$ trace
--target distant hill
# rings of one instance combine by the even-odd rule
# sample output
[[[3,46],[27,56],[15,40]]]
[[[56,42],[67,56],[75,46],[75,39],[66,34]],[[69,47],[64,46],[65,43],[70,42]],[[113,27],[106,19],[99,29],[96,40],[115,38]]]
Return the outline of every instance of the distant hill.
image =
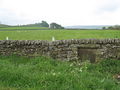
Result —
[[[64,28],[69,29],[102,29],[104,27],[108,27],[112,25],[78,25],[76,26],[67,26]]]
[[[9,25],[1,24],[0,23],[0,28],[3,27],[9,27]]]
[[[22,26],[27,27],[41,27],[41,24],[39,23],[34,23],[36,24],[31,24],[23,25],[19,25],[21,26],[24,27]]]
[[[41,21],[43,22],[32,24],[22,25],[20,26],[31,27],[49,27],[49,24],[45,21]]]

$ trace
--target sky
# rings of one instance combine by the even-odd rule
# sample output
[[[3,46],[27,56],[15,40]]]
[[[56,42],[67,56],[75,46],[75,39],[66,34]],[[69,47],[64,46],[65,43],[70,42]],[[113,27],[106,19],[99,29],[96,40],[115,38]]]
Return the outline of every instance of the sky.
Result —
[[[120,24],[120,0],[0,0],[0,23],[4,24],[13,25],[20,25],[24,24],[37,23],[42,21],[43,20],[47,21],[48,23],[55,22],[64,26],[83,25],[116,25]]]

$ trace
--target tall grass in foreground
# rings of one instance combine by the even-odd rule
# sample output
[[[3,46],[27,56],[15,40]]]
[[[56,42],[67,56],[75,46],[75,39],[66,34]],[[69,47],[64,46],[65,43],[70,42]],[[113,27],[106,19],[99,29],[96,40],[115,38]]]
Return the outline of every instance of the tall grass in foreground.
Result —
[[[117,80],[112,77],[114,75],[118,73],[120,73],[120,61],[118,60],[104,60],[100,62],[95,64],[91,64],[88,62],[78,63],[74,62],[60,61],[54,60],[44,57],[30,58],[14,56],[0,56],[0,90],[120,90],[120,81]]]

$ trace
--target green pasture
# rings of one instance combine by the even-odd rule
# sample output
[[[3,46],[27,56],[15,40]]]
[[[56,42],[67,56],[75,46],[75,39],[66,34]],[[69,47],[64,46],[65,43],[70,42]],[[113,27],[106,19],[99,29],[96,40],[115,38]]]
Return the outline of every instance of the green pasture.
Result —
[[[15,40],[51,40],[53,36],[54,37],[55,37],[56,40],[60,40],[73,39],[82,39],[93,38],[98,39],[113,38],[120,38],[120,31],[118,30],[66,30],[62,29],[64,30],[23,30],[26,28],[22,29],[21,27],[21,30],[16,30],[18,29],[11,31],[0,31],[0,40],[5,40],[7,36],[8,37],[10,38],[8,39]],[[35,27],[28,27],[28,29],[30,28],[34,28],[35,29]],[[38,28],[37,26],[36,28]]]
[[[11,26],[7,27],[0,27],[0,30],[35,30],[48,29],[47,27],[32,27],[20,26]]]
[[[42,57],[30,58],[17,56],[13,55],[14,56],[0,56],[0,90],[120,90],[120,80],[116,79],[114,76],[120,73],[120,60],[104,60],[97,63],[92,64],[87,61],[82,63],[78,61],[71,62],[54,60],[50,58]],[[93,38],[97,39],[114,38],[120,38],[120,31],[118,30],[69,30],[61,29],[63,30],[56,29],[58,30],[52,30],[48,29],[49,28],[35,27],[8,27],[4,28],[0,28],[0,40],[5,40],[7,36],[10,40],[51,40],[53,36],[57,40],[78,39],[88,39]],[[47,29],[49,30],[44,30],[42,29]]]

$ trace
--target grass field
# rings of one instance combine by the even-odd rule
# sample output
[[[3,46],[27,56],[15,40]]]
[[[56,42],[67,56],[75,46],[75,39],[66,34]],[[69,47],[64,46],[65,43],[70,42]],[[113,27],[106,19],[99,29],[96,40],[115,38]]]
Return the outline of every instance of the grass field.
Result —
[[[112,77],[115,75],[120,73],[120,60],[104,60],[98,63],[94,64],[92,64],[88,62],[78,63],[80,62],[73,62],[59,61],[44,57],[28,58],[24,57],[12,56],[0,56],[0,90],[120,90],[120,81]],[[4,30],[0,32],[0,40],[5,40],[7,36],[8,38],[12,40],[51,40],[53,36],[54,36],[56,40],[75,39],[80,39],[95,38],[99,39],[108,38],[120,38],[120,31],[118,30],[40,30],[42,29],[46,29],[48,28],[32,27],[7,27],[5,28],[0,28],[0,30]]]
[[[48,29],[47,27],[32,27],[20,26],[11,26],[7,27],[0,27],[0,30],[35,30]]]
[[[43,57],[31,58],[20,57],[16,56],[12,56],[6,57],[0,56],[0,90],[120,90],[120,81],[112,77],[115,75],[120,72],[120,61],[118,60],[104,60],[100,62],[95,64],[91,64],[88,62],[79,63],[74,62],[58,61],[51,59]]]
[[[0,31],[0,40],[5,40],[7,36],[8,37],[10,38],[8,39],[15,40],[51,40],[53,36],[54,36],[56,40],[60,40],[71,39],[81,39],[85,38],[83,39],[92,38],[98,39],[109,38],[120,38],[120,32],[119,30],[23,30],[26,28],[22,29],[21,27],[21,30],[9,31]],[[29,29],[31,27],[27,28]]]

